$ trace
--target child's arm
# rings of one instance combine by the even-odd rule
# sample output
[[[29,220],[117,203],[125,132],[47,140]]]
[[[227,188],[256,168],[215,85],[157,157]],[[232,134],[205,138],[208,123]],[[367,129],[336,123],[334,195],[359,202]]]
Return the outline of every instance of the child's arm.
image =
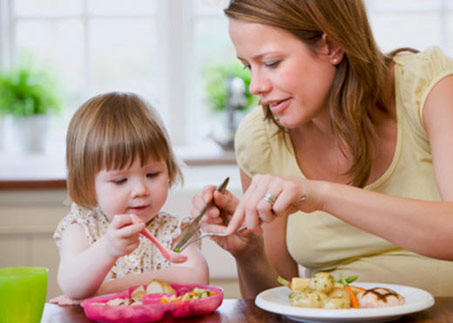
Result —
[[[147,284],[153,279],[161,279],[173,283],[187,284],[191,283],[196,284],[209,284],[209,272],[207,263],[204,257],[198,248],[193,244],[185,249],[182,253],[186,255],[189,259],[185,262],[180,264],[173,264],[168,268],[140,274],[132,274],[108,281],[102,284],[96,294],[107,294],[122,291],[132,286]]]
[[[144,224],[133,224],[129,215],[117,215],[114,218],[105,235],[90,246],[82,228],[79,224],[71,224],[65,231],[62,237],[60,252],[60,262],[58,276],[58,281],[61,289],[66,296],[73,299],[79,299],[88,297],[94,295],[101,285],[105,277],[119,257],[129,253],[137,247],[139,242],[138,236],[140,231],[144,229]]]

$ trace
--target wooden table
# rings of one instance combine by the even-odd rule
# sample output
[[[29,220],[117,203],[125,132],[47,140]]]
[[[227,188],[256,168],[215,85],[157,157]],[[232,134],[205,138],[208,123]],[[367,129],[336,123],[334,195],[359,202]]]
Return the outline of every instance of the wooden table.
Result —
[[[217,311],[211,314],[190,319],[176,321],[178,322],[207,322],[211,323],[242,322],[262,323],[269,322],[291,322],[285,317],[262,310],[254,305],[254,300],[245,299],[225,299]],[[424,311],[407,315],[394,322],[453,322],[453,297],[442,297],[434,299],[437,301],[434,306]],[[79,306],[66,306],[62,307],[51,304],[46,304],[43,315],[42,323],[81,323],[94,322],[85,317],[83,309]],[[172,322],[171,317],[165,316],[161,322]]]

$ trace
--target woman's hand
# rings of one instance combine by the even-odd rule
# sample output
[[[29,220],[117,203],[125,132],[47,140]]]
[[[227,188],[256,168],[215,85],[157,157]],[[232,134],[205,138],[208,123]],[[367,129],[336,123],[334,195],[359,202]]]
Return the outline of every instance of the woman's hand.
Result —
[[[204,216],[201,221],[203,231],[208,232],[224,232],[239,202],[237,198],[227,190],[223,193],[216,191],[216,186],[208,186],[203,189],[202,194],[198,194],[193,197],[192,202],[193,206],[191,212],[192,216],[197,216],[200,211],[209,201],[214,200],[214,206],[208,208]],[[234,256],[242,252],[253,244],[254,239],[259,238],[252,234],[249,234],[245,231],[240,233],[234,233],[225,237],[211,237],[218,245],[228,251]]]
[[[253,232],[257,234],[262,234],[261,222],[272,222],[276,216],[286,216],[300,210],[307,212],[311,212],[319,207],[320,203],[312,192],[313,187],[316,182],[300,178],[281,177],[270,175],[255,175],[252,180],[242,199],[237,206],[232,218],[229,222],[227,233],[234,232],[245,223],[249,232]]]
[[[120,257],[128,254],[138,247],[139,243],[139,234],[145,227],[145,223],[133,223],[132,215],[126,214],[119,215],[115,215],[111,223],[108,228],[106,233],[104,237],[106,242],[107,250],[112,256],[116,257]]]

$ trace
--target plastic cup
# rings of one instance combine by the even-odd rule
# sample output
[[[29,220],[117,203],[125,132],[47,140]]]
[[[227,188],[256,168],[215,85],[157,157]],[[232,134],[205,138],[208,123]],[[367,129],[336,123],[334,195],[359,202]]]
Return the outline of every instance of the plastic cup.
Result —
[[[46,299],[47,291],[48,273],[48,269],[43,267],[6,267],[0,269],[0,321],[3,323],[15,323],[19,322],[24,323],[40,323]]]

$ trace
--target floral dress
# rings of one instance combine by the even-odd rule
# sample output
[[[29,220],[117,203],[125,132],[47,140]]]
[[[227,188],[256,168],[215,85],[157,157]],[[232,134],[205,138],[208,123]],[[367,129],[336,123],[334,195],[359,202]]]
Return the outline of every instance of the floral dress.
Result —
[[[127,255],[120,257],[106,276],[105,281],[130,274],[151,271],[169,267],[170,262],[164,258],[155,245],[151,243],[148,239],[141,235],[139,237],[139,245],[134,251]],[[54,233],[53,238],[59,250],[61,246],[61,239],[64,232],[68,226],[74,223],[78,223],[83,228],[89,243],[92,244],[105,234],[110,223],[106,216],[102,212],[99,208],[89,210],[73,203],[69,214],[60,221]],[[165,212],[161,211],[151,220],[147,227],[150,232],[166,247],[172,248],[173,242],[175,238],[181,235],[181,228],[192,220],[191,216],[176,217]]]

